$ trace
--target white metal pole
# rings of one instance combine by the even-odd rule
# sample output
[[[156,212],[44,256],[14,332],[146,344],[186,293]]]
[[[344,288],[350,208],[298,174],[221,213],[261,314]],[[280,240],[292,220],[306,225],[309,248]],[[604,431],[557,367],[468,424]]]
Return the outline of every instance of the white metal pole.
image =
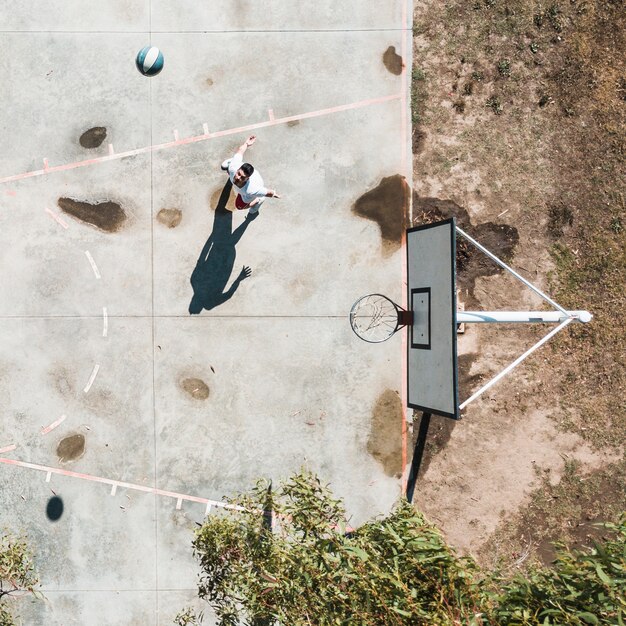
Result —
[[[557,327],[551,331],[537,343],[519,357],[466,400],[459,406],[459,410],[465,408],[468,404],[481,395],[496,383],[530,355],[566,326],[572,322],[574,318],[568,317]]]
[[[499,265],[508,271],[519,280],[531,289],[546,301],[567,316],[568,316],[568,312],[540,290],[493,254],[483,246],[463,231],[460,227],[456,226],[456,231],[490,258]]]
[[[459,323],[560,323],[569,318],[585,323],[591,321],[592,315],[586,311],[567,311],[565,315],[559,311],[458,311],[456,321]]]

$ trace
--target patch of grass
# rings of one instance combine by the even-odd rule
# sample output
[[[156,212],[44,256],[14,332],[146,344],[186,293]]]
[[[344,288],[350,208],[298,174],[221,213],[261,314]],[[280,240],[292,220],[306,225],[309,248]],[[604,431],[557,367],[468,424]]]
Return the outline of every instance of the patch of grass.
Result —
[[[486,106],[492,110],[496,115],[501,115],[503,111],[503,106],[498,96],[490,96],[486,102]]]
[[[548,0],[540,5],[517,0],[491,3],[450,0],[444,7],[432,2],[431,21],[445,24],[446,33],[462,33],[462,37],[442,34],[434,47],[440,63],[440,77],[435,72],[436,62],[428,66],[434,90],[448,84],[450,69],[463,57],[471,67],[457,70],[460,86],[470,78],[484,92],[488,107],[476,112],[475,122],[456,135],[455,154],[467,154],[481,177],[482,201],[493,214],[499,213],[503,188],[511,192],[505,199],[520,210],[504,219],[517,220],[528,238],[526,244],[549,248],[555,269],[547,291],[567,309],[589,309],[595,317],[590,324],[572,324],[550,343],[550,374],[542,373],[546,396],[537,399],[554,408],[552,417],[562,430],[576,433],[594,449],[621,455],[626,437],[626,327],[621,320],[626,303],[626,207],[624,202],[626,139],[623,129],[623,109],[626,98],[626,17],[622,0]],[[622,460],[586,476],[570,465],[556,488],[543,481],[516,528],[518,559],[525,549],[531,532],[536,545],[561,537],[579,542],[581,532],[588,533],[597,511],[606,507],[607,515],[626,507],[626,469]],[[508,60],[514,79],[503,81],[498,61]],[[433,132],[450,133],[443,115]],[[494,120],[489,110],[501,114],[506,101],[506,115]],[[529,166],[533,168],[533,181],[528,178]],[[447,189],[445,177],[440,184]]]
[[[414,128],[422,123],[427,98],[426,85],[426,76],[423,70],[418,67],[413,67],[412,73],[411,92],[411,114],[412,124]]]
[[[511,64],[509,59],[506,58],[499,61],[497,65],[497,70],[499,75],[506,78],[511,76]]]
[[[551,236],[558,238],[562,236],[564,231],[564,228],[573,225],[573,214],[570,208],[564,204],[557,204],[550,207],[548,213],[548,225],[547,229]]]
[[[626,495],[626,463],[624,459],[588,474],[582,474],[578,462],[565,458],[562,476],[556,483],[552,480],[551,473],[537,468],[540,485],[530,495],[529,501],[516,518],[503,524],[482,551],[484,560],[507,567],[519,561],[520,555],[526,553],[528,558],[518,565],[527,566],[536,558],[549,565],[555,554],[553,544],[559,540],[577,548],[591,545],[594,541],[606,536],[606,531],[596,524],[605,521],[616,521],[623,510],[624,499]]]

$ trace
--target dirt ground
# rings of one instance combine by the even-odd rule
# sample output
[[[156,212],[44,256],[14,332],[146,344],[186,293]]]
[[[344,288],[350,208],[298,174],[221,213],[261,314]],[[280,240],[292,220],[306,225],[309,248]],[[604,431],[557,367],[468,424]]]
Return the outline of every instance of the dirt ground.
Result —
[[[465,411],[460,423],[433,416],[413,500],[460,551],[475,555],[483,564],[508,569],[522,567],[536,558],[548,563],[554,556],[552,543],[560,539],[573,546],[586,545],[605,531],[594,523],[613,520],[626,506],[625,434],[626,334],[621,317],[626,282],[624,132],[626,97],[626,69],[623,56],[626,20],[623,0],[558,0],[546,3],[506,0],[448,1],[425,0],[415,4],[412,108],[414,167],[414,224],[454,215],[466,230],[566,308],[591,310],[593,323],[571,325]],[[460,398],[465,398],[547,332],[543,326],[469,327],[459,339]],[[545,309],[535,295],[463,245],[457,253],[458,285],[465,309]],[[416,441],[421,414],[415,413],[413,427]]]

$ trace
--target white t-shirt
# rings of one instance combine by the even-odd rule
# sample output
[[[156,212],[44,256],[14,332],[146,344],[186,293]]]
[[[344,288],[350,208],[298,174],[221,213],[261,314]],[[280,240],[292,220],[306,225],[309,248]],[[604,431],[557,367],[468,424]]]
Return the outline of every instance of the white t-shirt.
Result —
[[[249,204],[255,198],[265,198],[269,190],[264,186],[262,178],[256,169],[241,188],[234,184],[234,176],[243,163],[242,155],[235,153],[228,166],[228,172],[230,180],[233,184],[233,188],[241,197],[244,203]]]

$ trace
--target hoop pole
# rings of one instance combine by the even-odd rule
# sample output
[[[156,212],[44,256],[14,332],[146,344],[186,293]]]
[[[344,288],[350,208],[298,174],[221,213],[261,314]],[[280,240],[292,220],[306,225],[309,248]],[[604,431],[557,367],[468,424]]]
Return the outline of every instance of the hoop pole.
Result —
[[[457,323],[560,323],[569,318],[585,323],[592,319],[592,315],[586,311],[567,311],[567,317],[558,311],[457,311]]]
[[[524,360],[531,354],[574,320],[574,318],[568,317],[556,328],[551,331],[539,341],[498,374],[466,400],[459,406],[459,410],[463,409],[471,402],[477,398],[494,385]]]
[[[519,280],[547,302],[560,311],[567,317],[570,317],[569,313],[548,296],[523,277],[470,236],[466,233],[458,226],[456,226],[456,231],[500,266],[508,271]]]

